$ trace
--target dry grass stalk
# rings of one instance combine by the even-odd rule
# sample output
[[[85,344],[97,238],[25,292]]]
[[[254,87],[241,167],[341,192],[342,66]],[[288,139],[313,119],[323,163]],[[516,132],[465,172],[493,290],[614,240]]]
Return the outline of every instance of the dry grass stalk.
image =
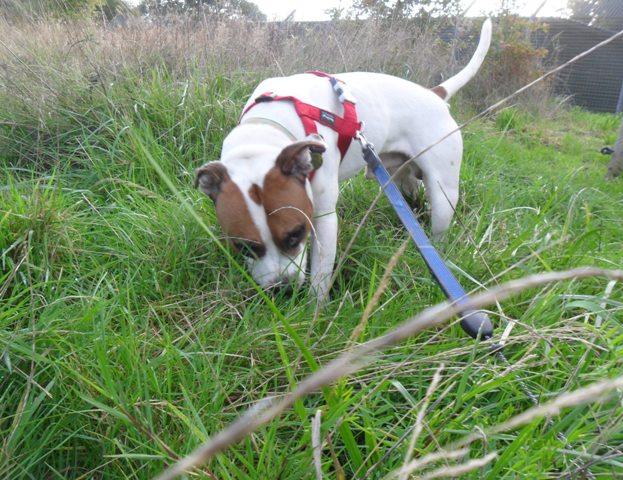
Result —
[[[145,78],[148,82],[154,71],[165,72],[172,82],[184,82],[190,79],[200,82],[218,75],[244,77],[253,80],[272,75],[288,75],[312,69],[321,69],[332,72],[361,70],[378,71],[401,76],[426,86],[433,86],[447,68],[449,46],[438,40],[437,33],[428,24],[415,25],[404,22],[395,22],[389,27],[379,22],[333,22],[321,25],[252,22],[237,20],[195,19],[183,16],[172,16],[157,20],[133,19],[126,26],[113,28],[91,20],[62,21],[52,18],[33,18],[29,21],[16,22],[2,17],[0,11],[0,65],[0,95],[10,102],[12,110],[42,121],[42,126],[50,113],[81,104],[73,99],[84,96],[87,101],[92,94],[108,95],[112,87],[128,78]]]
[[[293,405],[295,401],[361,369],[374,353],[394,345],[426,329],[440,325],[459,312],[459,307],[448,302],[444,302],[427,309],[403,323],[388,333],[360,345],[342,354],[300,382],[295,389],[261,411],[257,411],[252,415],[243,415],[202,445],[158,476],[157,480],[170,480],[205,463],[216,454],[242,439],[248,434],[279,415]],[[610,279],[623,280],[623,270],[608,270],[592,267],[588,267],[563,271],[532,275],[505,283],[488,291],[474,296],[465,302],[461,309],[476,310],[497,301],[501,301],[527,289],[550,283],[598,276]],[[547,405],[538,408],[547,410]],[[564,401],[558,408],[565,406]]]
[[[485,435],[492,435],[512,430],[518,427],[529,423],[539,418],[548,417],[559,414],[562,409],[587,403],[591,403],[600,401],[612,391],[623,387],[623,376],[612,379],[608,379],[598,382],[592,384],[587,387],[581,388],[574,391],[562,394],[551,401],[531,408],[524,412],[502,423],[485,430]],[[482,432],[470,435],[461,441],[457,442],[457,446],[464,446],[482,437]]]
[[[416,423],[412,433],[405,457],[403,466],[399,474],[399,480],[406,480],[411,470],[407,470],[407,465],[411,458],[418,438],[423,428],[424,417],[428,407],[431,396],[437,388],[441,380],[441,373],[445,366],[442,362],[438,367],[428,388],[416,418]]]
[[[427,474],[422,476],[421,479],[425,480],[448,477],[457,477],[482,467],[486,465],[496,458],[498,453],[493,452],[479,459],[474,459],[459,465],[442,467]]]
[[[316,475],[316,480],[323,480],[322,470],[321,455],[322,451],[321,430],[321,411],[322,410],[318,409],[312,421],[312,441],[313,461],[315,469]]]
[[[507,421],[472,434],[439,450],[420,459],[414,460],[400,469],[397,473],[401,474],[406,472],[411,473],[439,459],[448,459],[450,452],[456,458],[460,457],[459,452],[466,453],[466,447],[474,441],[478,440],[485,436],[489,436],[509,431],[543,417],[549,417],[559,414],[562,409],[584,404],[597,402],[603,399],[614,390],[623,388],[623,375],[612,379],[607,379],[576,390],[572,392],[564,393],[547,403],[533,407],[520,414],[513,417]],[[458,466],[444,467],[429,473],[421,478],[439,478],[445,476],[457,476],[482,466],[494,459],[498,454],[494,452],[480,459],[471,461]]]
[[[596,349],[600,348],[593,344],[597,338],[597,333],[588,340],[589,345],[584,352],[582,356],[579,360],[573,372],[569,377],[565,385],[565,389],[567,389],[575,379],[578,373],[584,365],[592,349]],[[607,307],[608,300],[616,284],[616,281],[612,280],[607,285],[602,298],[602,302],[600,302],[600,306],[601,312],[596,315],[594,325],[596,330],[601,327],[603,320],[602,314],[605,313],[609,314]],[[586,313],[584,316],[587,321],[590,317],[590,313]]]
[[[392,256],[386,267],[380,282],[371,299],[366,306],[360,321],[353,331],[350,336],[350,341],[357,341],[362,334],[367,324],[367,322],[372,312],[378,303],[379,299],[386,289],[389,284],[391,274],[407,247],[411,240],[410,238],[407,238],[396,251]]]
[[[469,453],[469,449],[465,448],[448,451],[443,450],[437,451],[420,458],[412,460],[408,463],[404,464],[401,468],[389,475],[390,478],[397,475],[401,475],[401,478],[406,478],[412,473],[440,460],[456,460],[464,457]]]

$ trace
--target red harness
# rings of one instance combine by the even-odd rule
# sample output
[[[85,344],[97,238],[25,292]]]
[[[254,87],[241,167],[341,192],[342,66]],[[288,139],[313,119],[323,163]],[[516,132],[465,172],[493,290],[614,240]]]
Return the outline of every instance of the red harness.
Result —
[[[293,103],[296,112],[301,120],[306,135],[314,134],[318,133],[316,122],[326,126],[332,129],[338,133],[337,145],[343,159],[355,135],[361,128],[361,123],[359,123],[354,101],[345,99],[341,102],[343,106],[343,118],[333,113],[303,102],[292,96],[280,96],[270,92],[265,92],[258,97],[242,112],[241,119],[252,108],[260,103],[271,101],[289,101]],[[313,74],[320,77],[328,78],[330,81],[344,83],[328,74],[320,71],[311,71],[306,73]]]

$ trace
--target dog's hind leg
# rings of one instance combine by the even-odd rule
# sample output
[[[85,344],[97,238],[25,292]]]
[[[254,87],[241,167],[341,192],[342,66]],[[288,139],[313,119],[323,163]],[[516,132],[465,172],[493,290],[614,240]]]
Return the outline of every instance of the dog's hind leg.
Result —
[[[421,210],[425,207],[422,202],[421,190],[423,185],[421,180],[422,174],[418,167],[414,164],[403,167],[404,163],[410,159],[406,153],[390,151],[392,152],[384,152],[379,155],[390,176],[393,176],[400,168],[400,172],[393,179],[398,188],[400,189],[408,202],[414,210]],[[366,165],[366,178],[371,179],[375,178],[373,173],[369,171]]]
[[[458,170],[455,172],[448,172],[444,175],[425,175],[424,179],[426,195],[430,206],[431,226],[432,234],[434,239],[439,239],[449,227],[451,223],[459,197],[459,179]]]
[[[414,162],[422,173],[422,180],[424,184],[426,197],[429,202],[432,235],[434,239],[439,239],[450,226],[459,197],[459,180],[463,146],[460,133],[456,132],[429,150],[415,156]],[[421,147],[417,149],[417,145],[414,141],[413,151],[421,151]]]

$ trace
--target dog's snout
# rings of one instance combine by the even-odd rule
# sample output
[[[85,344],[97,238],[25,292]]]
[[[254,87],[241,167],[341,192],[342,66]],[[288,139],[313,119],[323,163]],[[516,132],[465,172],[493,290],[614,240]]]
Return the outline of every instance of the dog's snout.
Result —
[[[288,283],[280,283],[277,287],[277,291],[279,294],[291,296],[294,291],[294,288],[292,283],[290,282],[286,282]]]
[[[270,291],[276,294],[289,295],[293,293],[294,289],[294,285],[292,279],[283,277],[281,277],[274,284],[269,287]]]
[[[295,259],[281,254],[275,255],[275,249],[269,248],[266,255],[260,259],[254,261],[249,264],[252,276],[259,285],[272,295],[280,294],[290,294],[299,286],[304,282],[305,274],[304,266],[306,261],[306,253],[304,249]]]

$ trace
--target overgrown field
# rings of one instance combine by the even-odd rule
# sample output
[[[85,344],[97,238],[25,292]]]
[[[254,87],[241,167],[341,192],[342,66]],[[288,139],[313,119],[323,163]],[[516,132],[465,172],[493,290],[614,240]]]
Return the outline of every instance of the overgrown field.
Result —
[[[221,237],[210,201],[192,187],[194,167],[217,157],[223,137],[234,124],[255,80],[252,75],[193,75],[188,82],[177,82],[162,69],[147,69],[142,75],[111,83],[56,94],[53,114],[41,116],[39,125],[6,93],[33,90],[46,100],[46,79],[36,86],[23,83],[0,86],[0,312],[0,478],[150,478],[224,427],[260,398],[283,394],[310,372],[350,346],[349,338],[381,279],[385,267],[405,236],[390,206],[383,200],[365,225],[338,276],[328,307],[315,316],[313,299],[306,289],[272,299],[273,307],[247,282],[191,213],[196,212],[215,236]],[[506,352],[515,369],[499,363],[486,348],[468,339],[456,324],[425,333],[377,357],[368,367],[331,389],[313,396],[204,466],[200,478],[313,479],[311,417],[322,409],[323,467],[325,478],[381,478],[401,465],[410,440],[401,440],[412,426],[435,371],[442,365],[440,386],[433,392],[413,454],[417,459],[457,439],[504,421],[532,406],[517,382],[518,373],[543,401],[598,380],[619,375],[623,366],[622,288],[616,284],[608,302],[601,306],[607,281],[597,278],[535,289],[491,308],[498,335],[515,319]],[[606,160],[598,149],[614,142],[618,118],[562,108],[547,118],[513,107],[466,129],[461,199],[453,228],[439,246],[466,288],[476,290],[527,274],[586,265],[623,268],[623,181],[604,181]],[[471,443],[469,458],[496,451],[499,457],[464,478],[582,478],[588,469],[601,479],[623,476],[621,396],[564,410],[549,425],[543,420]],[[409,247],[393,272],[388,287],[371,316],[361,340],[373,338],[443,298],[414,249]],[[344,248],[379,188],[361,177],[340,185],[340,253]]]

